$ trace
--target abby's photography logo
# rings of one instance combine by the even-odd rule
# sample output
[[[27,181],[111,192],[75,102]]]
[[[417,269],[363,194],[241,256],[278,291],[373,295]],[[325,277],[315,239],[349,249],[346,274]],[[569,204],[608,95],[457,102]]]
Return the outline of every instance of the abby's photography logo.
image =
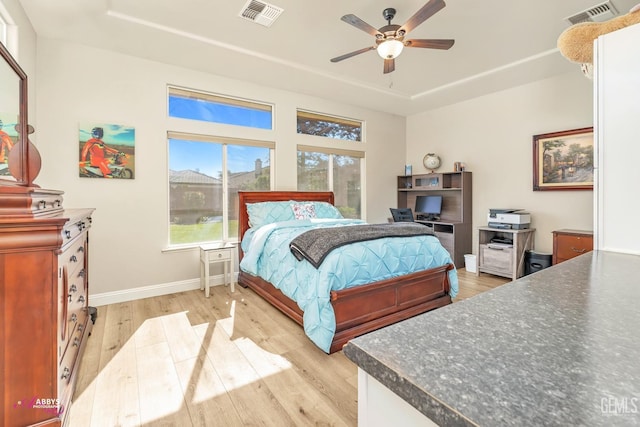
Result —
[[[616,397],[602,397],[600,401],[600,408],[603,415],[617,416],[630,415],[636,415],[640,414],[639,410],[640,402],[638,397],[624,397],[620,398]]]
[[[31,399],[19,400],[12,406],[16,409],[41,409],[54,414],[59,415],[64,412],[64,407],[61,403],[59,399],[45,398],[34,397]]]

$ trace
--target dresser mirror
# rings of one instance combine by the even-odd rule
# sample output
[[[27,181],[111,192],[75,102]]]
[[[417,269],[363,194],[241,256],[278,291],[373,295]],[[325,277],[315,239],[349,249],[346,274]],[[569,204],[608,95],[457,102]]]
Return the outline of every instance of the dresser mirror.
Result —
[[[17,62],[2,43],[0,43],[0,54],[2,58],[0,62],[0,118],[2,125],[0,132],[0,186],[34,186],[33,181],[40,168],[40,158],[36,148],[29,142],[28,135],[32,130],[27,121],[27,76]]]

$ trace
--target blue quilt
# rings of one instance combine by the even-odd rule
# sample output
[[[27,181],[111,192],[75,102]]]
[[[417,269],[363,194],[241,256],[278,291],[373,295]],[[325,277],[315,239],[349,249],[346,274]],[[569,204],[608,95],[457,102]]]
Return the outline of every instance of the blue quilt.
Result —
[[[278,222],[247,230],[241,243],[244,255],[240,265],[240,270],[268,281],[297,303],[303,312],[304,333],[319,347],[328,354],[335,331],[335,317],[330,301],[330,291],[344,289],[432,268],[452,262],[450,255],[442,246],[435,236],[427,235],[422,236],[385,238],[346,245],[333,250],[324,260],[318,270],[305,260],[299,262],[289,250],[289,242],[298,235],[312,228],[343,226],[365,223],[361,220],[335,219],[310,219]],[[456,297],[458,290],[458,277],[455,269],[449,272],[451,298]]]

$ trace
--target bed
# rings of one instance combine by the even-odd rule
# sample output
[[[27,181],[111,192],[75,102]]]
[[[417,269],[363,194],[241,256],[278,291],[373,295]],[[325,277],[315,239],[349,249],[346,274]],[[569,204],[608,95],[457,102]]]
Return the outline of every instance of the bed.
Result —
[[[309,192],[287,191],[253,192],[240,191],[239,195],[238,232],[241,243],[239,250],[240,269],[238,280],[239,285],[251,289],[296,322],[305,328],[305,333],[325,352],[332,353],[340,350],[352,338],[430,310],[450,304],[457,291],[458,285],[456,271],[449,255],[434,237],[421,239],[434,248],[434,256],[429,255],[430,262],[439,264],[422,270],[376,280],[372,278],[369,282],[355,285],[356,281],[342,285],[343,289],[331,289],[335,285],[326,283],[337,274],[321,270],[341,270],[340,252],[336,250],[329,254],[316,273],[313,266],[305,260],[299,261],[295,269],[306,269],[306,276],[296,271],[294,276],[304,285],[305,293],[310,288],[307,282],[315,282],[318,288],[329,287],[325,290],[318,291],[317,300],[322,304],[326,299],[326,304],[318,310],[323,322],[333,323],[333,327],[321,328],[321,338],[311,337],[304,319],[316,315],[315,308],[304,311],[298,303],[284,293],[291,294],[289,287],[299,285],[295,280],[289,280],[285,287],[278,281],[280,289],[261,276],[256,266],[261,255],[256,252],[254,241],[259,233],[266,236],[276,231],[265,231],[265,228],[278,229],[282,223],[250,224],[250,210],[267,205],[284,205],[276,202],[295,202],[314,203],[323,208],[329,205],[333,208],[334,196],[332,192]],[[292,269],[281,262],[281,268],[287,276]],[[295,258],[291,253],[287,254],[281,251],[279,256],[285,258]],[[284,230],[294,236],[297,231]]]

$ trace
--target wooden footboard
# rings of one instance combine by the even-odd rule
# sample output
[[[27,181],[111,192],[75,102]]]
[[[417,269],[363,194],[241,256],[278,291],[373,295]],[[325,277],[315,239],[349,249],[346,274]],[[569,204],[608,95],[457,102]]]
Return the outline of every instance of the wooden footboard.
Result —
[[[330,353],[338,351],[352,338],[445,305],[450,304],[448,271],[454,268],[449,264],[441,267],[338,291],[331,291],[331,303],[334,309],[336,320],[336,332],[330,348]],[[264,280],[241,271],[237,282],[242,286],[250,288],[299,324],[303,325],[302,312],[295,302],[287,297],[279,290]]]

